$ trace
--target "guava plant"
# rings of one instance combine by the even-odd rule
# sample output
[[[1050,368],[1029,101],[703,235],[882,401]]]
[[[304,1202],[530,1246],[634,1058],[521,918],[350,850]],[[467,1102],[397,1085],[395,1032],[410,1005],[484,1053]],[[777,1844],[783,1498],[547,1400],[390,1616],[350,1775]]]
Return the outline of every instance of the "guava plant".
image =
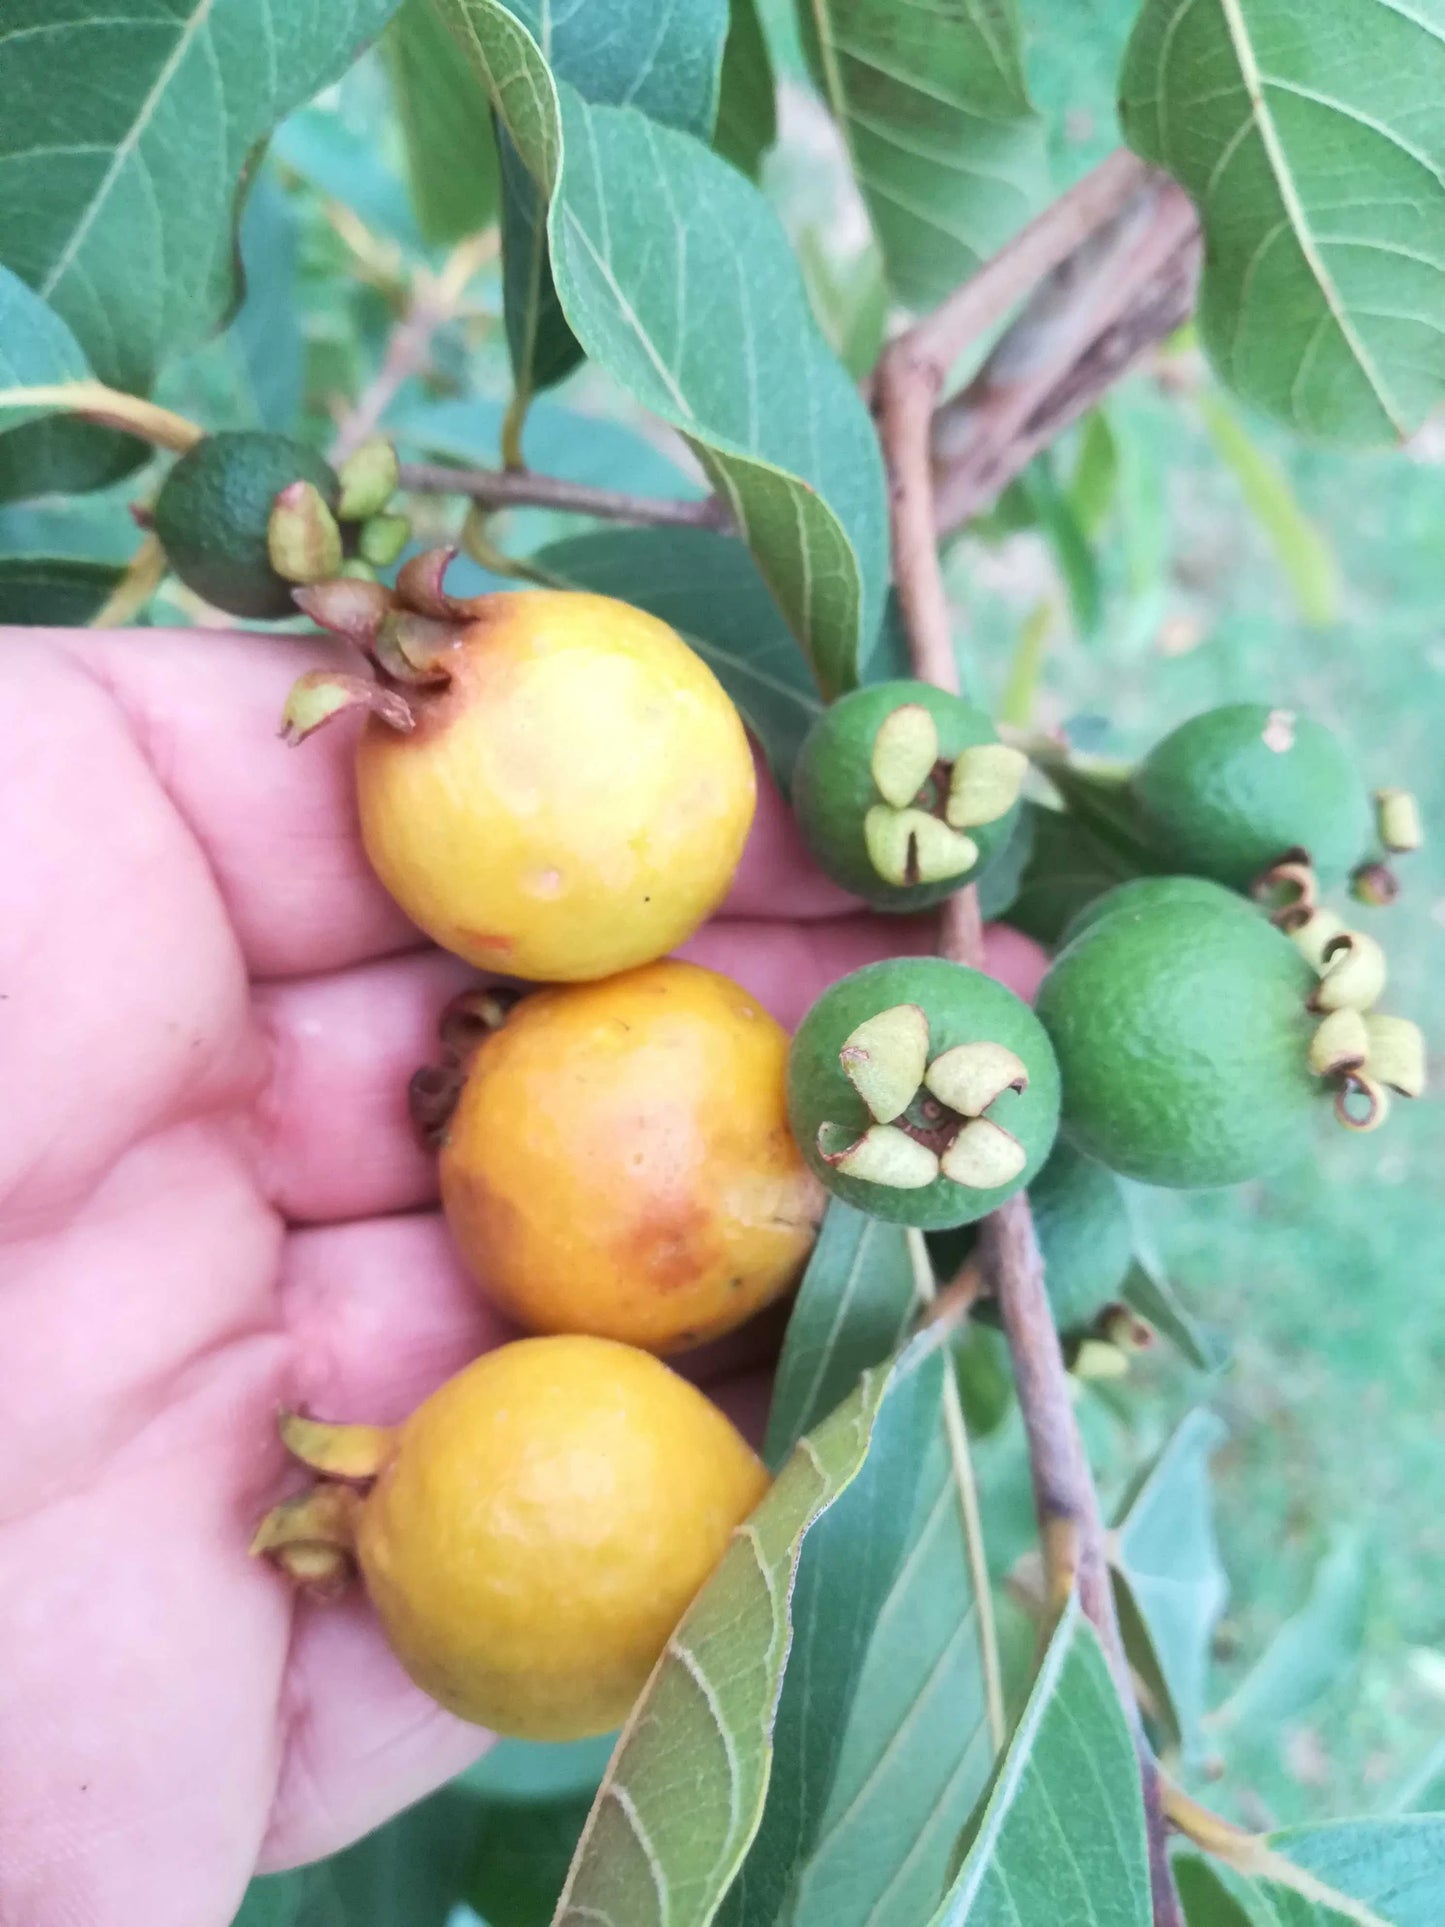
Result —
[[[1195,396],[1298,575],[1300,534],[1235,402],[1318,442],[1379,449],[1413,436],[1445,394],[1445,4],[1440,0],[1136,0],[1093,29],[1108,84],[1071,57],[1085,11],[1064,0],[334,0],[152,0],[120,16],[97,0],[8,0],[0,24],[0,614],[10,625],[123,627],[268,625],[297,649],[291,695],[245,741],[254,768],[352,733],[346,808],[377,877],[411,923],[481,977],[438,1005],[439,1041],[408,1097],[479,1312],[532,1334],[482,1352],[399,1424],[309,1406],[280,1417],[291,1482],[263,1489],[276,1442],[255,1438],[254,1584],[374,1614],[411,1681],[461,1718],[554,1751],[508,1751],[335,1862],[237,1886],[213,1924],[310,1920],[766,1927],[1229,1927],[1247,1921],[1423,1923],[1445,1916],[1445,1813],[1248,1832],[1210,1805],[1207,1673],[1222,1584],[1207,1511],[1208,1412],[1129,1430],[1140,1357],[1170,1349],[1205,1380],[1227,1362],[1142,1249],[1133,1186],[1224,1190],[1350,1148],[1426,1085],[1423,1036],[1389,981],[1387,920],[1424,834],[1416,801],[1257,656],[1230,704],[1140,730],[1132,765],[1059,711],[1031,616],[1005,665],[962,643],[969,570],[1023,528],[1053,556],[1081,632],[1101,624],[1096,546],[1124,486],[1105,397],[1132,370]],[[729,976],[672,958],[728,896],[760,801],[755,750],[836,910],[881,912],[881,954],[824,989],[792,1037]],[[710,1398],[659,1358],[717,1341],[773,1374],[760,1458]],[[1034,1007],[990,976],[984,919],[1043,946]],[[1117,97],[1120,145],[1079,160],[1079,126]],[[64,1917],[126,1922],[126,1896],[67,1894]],[[1121,1421],[1128,1465],[1091,1466],[1101,1412]]]

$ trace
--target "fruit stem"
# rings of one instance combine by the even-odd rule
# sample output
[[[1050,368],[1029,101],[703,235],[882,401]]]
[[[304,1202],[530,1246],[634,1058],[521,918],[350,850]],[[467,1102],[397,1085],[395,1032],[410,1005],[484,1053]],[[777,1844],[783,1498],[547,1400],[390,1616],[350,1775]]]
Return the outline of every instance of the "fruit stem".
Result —
[[[949,370],[967,346],[1134,196],[1150,176],[1132,156],[1118,152],[1090,175],[940,306],[885,348],[873,380],[874,403],[889,485],[893,573],[915,677],[957,694],[961,684],[939,554],[932,439],[935,411]],[[1115,1613],[1100,1506],[1075,1415],[1069,1379],[1048,1299],[1026,1191],[1020,1191],[981,1224],[979,1255],[999,1301],[1027,1438],[1049,1598],[1065,1597],[1076,1586],[1083,1609],[1098,1633],[1134,1736],[1141,1774],[1155,1927],[1182,1927],[1183,1913],[1170,1865],[1157,1766],[1147,1740]],[[944,901],[938,945],[943,957],[978,968],[984,960],[977,892],[970,886]]]

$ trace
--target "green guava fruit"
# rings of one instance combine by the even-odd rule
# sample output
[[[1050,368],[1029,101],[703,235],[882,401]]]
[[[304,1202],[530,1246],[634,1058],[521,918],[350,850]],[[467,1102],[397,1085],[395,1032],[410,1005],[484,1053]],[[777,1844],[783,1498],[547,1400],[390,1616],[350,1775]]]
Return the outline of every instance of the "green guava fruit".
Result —
[[[831,986],[808,1012],[793,1040],[788,1064],[788,1105],[791,1130],[813,1170],[835,1195],[877,1217],[929,1230],[966,1224],[990,1212],[1034,1175],[1053,1145],[1058,1119],[1059,1081],[1049,1041],[1030,1008],[1000,983],[965,966],[937,958],[910,958],[868,965]]]
[[[1307,1061],[1316,1022],[1306,1004],[1320,979],[1297,947],[1260,914],[1228,898],[1182,897],[1171,877],[1134,884],[1127,905],[1083,928],[1055,959],[1038,992],[1037,1014],[1053,1042],[1063,1082],[1063,1134],[1076,1148],[1123,1175],[1166,1187],[1207,1188],[1235,1184],[1273,1171],[1306,1143],[1326,1089]]]
[[[1119,1181],[1113,1172],[1082,1153],[1066,1140],[1059,1141],[1028,1189],[1034,1225],[1044,1263],[1045,1285],[1059,1331],[1072,1333],[1089,1327],[1106,1306],[1119,1300],[1133,1257],[1133,1230]]]
[[[919,681],[896,680],[856,689],[830,705],[813,725],[800,751],[793,778],[793,804],[802,835],[820,868],[837,883],[878,909],[903,913],[928,908],[981,875],[1005,847],[1014,822],[1025,758],[1001,746],[989,716],[958,696]],[[973,809],[957,792],[950,801],[950,778],[964,752],[986,747],[1012,774],[990,799]],[[875,763],[880,731],[900,712],[910,713],[925,746],[912,768],[907,753],[892,763],[903,771],[901,788],[880,789]],[[886,844],[890,824],[902,853],[901,882],[882,872],[877,861],[880,828]],[[977,809],[997,810],[984,818]]]
[[[1142,906],[1157,907],[1164,904],[1214,905],[1221,910],[1234,910],[1257,921],[1258,911],[1248,899],[1209,879],[1197,876],[1133,878],[1104,892],[1075,913],[1066,925],[1059,939],[1059,947],[1063,948],[1098,922],[1119,912]]]
[[[1347,751],[1331,731],[1306,716],[1260,703],[1219,706],[1191,719],[1160,741],[1134,770],[1130,786],[1145,836],[1170,864],[1242,891],[1290,851],[1304,850],[1319,880],[1327,885],[1341,881],[1370,845],[1373,819],[1370,798]]]
[[[272,568],[268,550],[268,525],[276,495],[295,481],[312,483],[334,513],[341,489],[335,471],[318,452],[279,434],[248,431],[223,431],[204,437],[171,468],[154,507],[154,527],[172,569],[188,587],[217,609],[253,619],[276,619],[297,614],[293,586]]]

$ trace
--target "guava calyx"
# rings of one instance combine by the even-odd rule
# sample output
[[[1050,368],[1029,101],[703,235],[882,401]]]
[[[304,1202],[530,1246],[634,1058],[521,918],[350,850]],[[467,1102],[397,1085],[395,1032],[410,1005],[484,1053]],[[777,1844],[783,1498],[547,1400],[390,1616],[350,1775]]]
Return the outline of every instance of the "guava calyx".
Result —
[[[443,580],[456,549],[440,548],[423,553],[404,566],[392,591],[377,582],[336,575],[296,589],[293,599],[304,612],[359,653],[370,675],[319,671],[302,677],[289,697],[281,731],[288,741],[297,742],[341,712],[363,703],[382,721],[401,732],[413,729],[427,697],[448,686],[453,676],[448,660],[478,613],[480,599],[453,598],[446,593]]]
[[[334,1598],[347,1589],[355,1573],[354,1543],[357,1520],[362,1502],[361,1494],[346,1484],[322,1482],[271,1509],[261,1520],[248,1549],[252,1557],[266,1556],[301,1587],[323,1598]]]
[[[1323,1013],[1348,1008],[1363,1012],[1371,1009],[1384,991],[1388,975],[1385,953],[1377,941],[1365,933],[1346,929],[1333,936],[1324,946],[1320,961],[1320,980],[1308,999],[1309,1009]]]
[[[296,1412],[283,1411],[278,1418],[278,1433],[288,1453],[306,1467],[331,1479],[365,1483],[376,1477],[394,1452],[395,1434],[391,1428],[349,1423],[321,1421]]]
[[[1252,881],[1249,895],[1268,910],[1271,922],[1290,936],[1303,926],[1318,909],[1319,886],[1308,851],[1299,846],[1284,852]]]
[[[968,829],[999,820],[1017,803],[1029,760],[1023,752],[1003,743],[973,745],[960,753],[951,769],[944,819],[955,829]]]
[[[293,685],[283,711],[280,733],[284,741],[295,745],[341,713],[361,706],[399,733],[412,730],[417,719],[410,705],[396,692],[364,676],[330,671],[309,671]]]
[[[1339,926],[1324,930],[1322,942],[1314,928],[1332,914],[1317,911],[1293,936],[1319,974],[1319,981],[1307,1000],[1307,1008],[1322,1018],[1309,1043],[1308,1062],[1313,1073],[1336,1084],[1334,1110],[1337,1121],[1354,1132],[1369,1132],[1381,1126],[1389,1112],[1391,1091],[1410,1098],[1421,1096],[1426,1082],[1426,1056],[1423,1036],[1414,1022],[1374,1011],[1387,980],[1386,953],[1371,936]]]
[[[249,1547],[252,1556],[267,1556],[301,1587],[322,1597],[334,1597],[347,1588],[355,1572],[354,1546],[363,1493],[392,1456],[397,1436],[392,1428],[321,1422],[294,1412],[282,1412],[278,1419],[278,1435],[291,1456],[321,1476],[309,1488],[272,1508],[262,1519]]]
[[[1409,1020],[1371,1011],[1363,1019],[1367,1039],[1366,1066],[1373,1075],[1401,1095],[1412,1098],[1422,1095],[1426,1085],[1426,1056],[1424,1038],[1418,1026]]]
[[[916,1003],[888,1007],[854,1028],[839,1051],[839,1063],[875,1121],[860,1135],[828,1120],[818,1128],[818,1154],[845,1176],[898,1189],[922,1189],[941,1176],[968,1187],[990,1189],[1012,1181],[1026,1167],[1027,1153],[1016,1138],[985,1114],[1003,1091],[1027,1089],[1028,1070],[1012,1050],[987,1039],[955,1046],[928,1062],[929,1028],[926,1012]]]
[[[979,852],[975,841],[925,810],[911,807],[902,809],[879,803],[868,810],[864,820],[864,836],[870,862],[883,880],[903,887],[935,882],[964,874],[977,863]]]
[[[1383,788],[1374,793],[1377,827],[1382,845],[1390,854],[1409,854],[1421,849],[1424,839],[1423,824],[1418,802],[1413,794],[1401,788]]]
[[[1389,864],[1378,858],[1358,865],[1350,877],[1350,893],[1356,900],[1374,908],[1388,907],[1398,900],[1401,889],[1399,876]]]
[[[903,887],[961,876],[978,864],[979,848],[965,832],[1004,817],[1017,801],[1028,759],[1021,752],[998,742],[964,748],[951,763],[941,757],[938,727],[930,711],[920,703],[903,703],[886,716],[877,729],[871,751],[870,772],[881,800],[866,811],[863,828],[869,860],[882,880]]]
[[[905,703],[886,716],[876,732],[870,760],[870,770],[883,801],[896,809],[905,809],[919,796],[940,758],[938,727],[930,711],[920,703]]]
[[[502,1027],[523,993],[503,987],[482,987],[460,993],[447,1004],[438,1020],[439,1056],[435,1062],[419,1067],[408,1083],[408,1108],[415,1132],[424,1149],[438,1149],[445,1142],[447,1131],[468,1076],[471,1058],[486,1038]]]

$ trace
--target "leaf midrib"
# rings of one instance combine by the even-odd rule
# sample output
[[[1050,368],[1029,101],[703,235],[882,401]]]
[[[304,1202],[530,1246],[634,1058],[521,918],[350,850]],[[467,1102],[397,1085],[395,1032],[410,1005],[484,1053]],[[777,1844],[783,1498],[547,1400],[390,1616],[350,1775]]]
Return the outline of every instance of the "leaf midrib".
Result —
[[[1393,430],[1402,440],[1409,434],[1408,426],[1365,345],[1357,333],[1317,245],[1282,142],[1264,94],[1263,77],[1257,61],[1240,0],[1218,0],[1250,106],[1289,224],[1330,315]]]
[[[155,109],[189,50],[213,11],[214,0],[201,0],[177,37],[176,43],[138,109],[135,118],[116,147],[107,170],[59,256],[37,291],[47,300],[73,264],[98,215],[154,115]]]

